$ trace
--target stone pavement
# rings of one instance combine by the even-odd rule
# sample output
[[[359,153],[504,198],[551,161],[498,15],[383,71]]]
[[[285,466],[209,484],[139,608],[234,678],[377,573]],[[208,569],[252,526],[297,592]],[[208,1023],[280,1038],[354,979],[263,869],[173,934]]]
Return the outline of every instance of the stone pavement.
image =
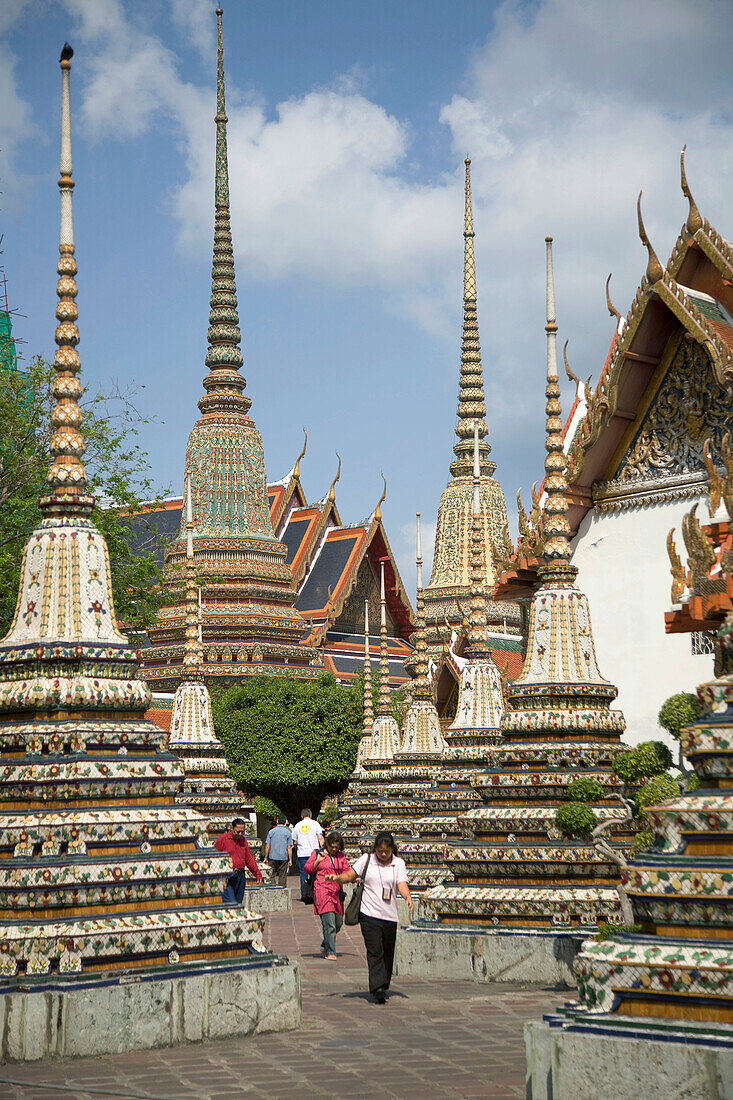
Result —
[[[300,1031],[96,1058],[0,1065],[0,1096],[7,1100],[219,1100],[241,1096],[261,1100],[309,1100],[314,1097],[417,1100],[425,1097],[514,1099],[525,1097],[525,1066],[523,1024],[562,1004],[565,994],[531,986],[442,981],[434,983],[397,976],[387,1006],[374,1005],[366,990],[366,963],[359,929],[344,928],[338,937],[339,962],[328,962],[320,958],[320,921],[294,897],[292,910],[267,917],[269,943],[276,952],[301,960],[304,1023]]]

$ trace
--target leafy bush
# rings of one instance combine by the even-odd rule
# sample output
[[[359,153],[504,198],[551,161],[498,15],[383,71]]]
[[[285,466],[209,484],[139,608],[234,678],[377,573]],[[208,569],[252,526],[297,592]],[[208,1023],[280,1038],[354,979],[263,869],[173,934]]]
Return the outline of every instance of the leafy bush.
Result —
[[[565,835],[574,838],[587,838],[598,823],[597,815],[589,806],[578,802],[570,802],[560,806],[556,814],[556,823]]]
[[[212,708],[215,732],[222,742],[230,773],[240,789],[271,799],[293,821],[299,820],[301,808],[307,806],[317,815],[324,797],[344,790],[355,767],[362,722],[362,692],[338,684],[333,674],[324,673],[315,681],[303,681],[287,677],[254,676],[220,693],[212,693]]]
[[[567,788],[566,794],[568,799],[572,802],[581,803],[587,803],[603,799],[604,795],[604,789],[602,784],[597,780],[591,777],[585,776],[581,776],[571,781]]]
[[[672,754],[668,747],[661,741],[648,741],[640,744],[630,751],[622,753],[615,757],[613,767],[615,772],[628,787],[638,784],[641,780],[660,774],[672,765]]]
[[[671,775],[664,773],[651,779],[638,791],[635,801],[637,813],[641,814],[647,807],[655,805],[680,795],[680,785]]]
[[[621,933],[628,932],[636,933],[642,931],[642,925],[637,923],[616,925],[607,923],[603,923],[598,926],[598,931],[595,937],[597,941],[603,942]]]
[[[701,781],[697,774],[694,771],[688,778],[687,782],[686,793],[689,793],[701,787]]]
[[[276,821],[281,811],[269,798],[259,795],[254,800],[253,806],[255,813]]]
[[[635,835],[632,850],[632,855],[634,858],[641,854],[652,846],[655,838],[654,833],[649,827],[642,827]]]
[[[679,739],[681,729],[692,723],[699,717],[701,709],[699,700],[695,694],[684,692],[670,696],[663,704],[658,715],[658,724],[668,732],[674,739]]]

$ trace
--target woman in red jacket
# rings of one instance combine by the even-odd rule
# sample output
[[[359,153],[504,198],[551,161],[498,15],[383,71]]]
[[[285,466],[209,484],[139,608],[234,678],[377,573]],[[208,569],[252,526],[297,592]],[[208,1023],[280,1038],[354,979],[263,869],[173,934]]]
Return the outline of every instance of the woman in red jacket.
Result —
[[[304,869],[307,875],[315,872],[314,889],[314,906],[316,914],[320,916],[323,934],[322,947],[325,958],[331,961],[336,960],[336,936],[343,923],[344,906],[343,891],[339,883],[325,880],[327,875],[343,874],[350,870],[350,865],[344,854],[344,839],[340,832],[333,830],[326,836],[323,848],[315,850],[308,859]]]

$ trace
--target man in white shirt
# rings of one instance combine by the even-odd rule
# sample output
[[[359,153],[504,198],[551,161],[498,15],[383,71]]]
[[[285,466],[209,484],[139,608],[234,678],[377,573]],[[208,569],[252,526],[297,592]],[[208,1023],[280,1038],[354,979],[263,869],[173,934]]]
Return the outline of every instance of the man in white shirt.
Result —
[[[297,848],[297,856],[300,873],[301,891],[307,876],[304,871],[305,865],[312,852],[323,846],[323,830],[320,824],[312,818],[312,811],[305,807],[301,812],[301,819],[292,831],[292,839]]]

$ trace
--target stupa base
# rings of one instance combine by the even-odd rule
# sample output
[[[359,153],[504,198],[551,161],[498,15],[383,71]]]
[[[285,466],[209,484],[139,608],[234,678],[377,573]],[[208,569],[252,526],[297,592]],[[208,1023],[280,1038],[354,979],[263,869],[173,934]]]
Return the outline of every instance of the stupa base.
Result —
[[[0,1061],[31,1061],[49,1057],[85,1057],[178,1045],[183,1043],[297,1029],[302,1021],[299,965],[281,956],[258,956],[230,965],[157,969],[138,974],[123,970],[92,979],[43,977],[31,989],[13,990],[12,981],[0,987]]]
[[[577,986],[573,962],[590,930],[559,931],[554,929],[522,930],[452,926],[426,922],[403,929],[397,939],[396,966],[398,973],[414,977],[485,982],[526,982],[572,988]]]
[[[248,883],[245,890],[244,907],[253,910],[258,913],[271,913],[291,910],[292,906],[291,892],[289,887],[283,887],[266,884],[261,886]],[[297,881],[293,876],[293,884]]]
[[[733,1100],[733,1028],[670,1020],[643,1020],[634,1017],[574,1015],[570,1007],[524,1027],[527,1062],[527,1097],[531,1100],[650,1100],[668,1100],[672,1096],[694,1100]]]

